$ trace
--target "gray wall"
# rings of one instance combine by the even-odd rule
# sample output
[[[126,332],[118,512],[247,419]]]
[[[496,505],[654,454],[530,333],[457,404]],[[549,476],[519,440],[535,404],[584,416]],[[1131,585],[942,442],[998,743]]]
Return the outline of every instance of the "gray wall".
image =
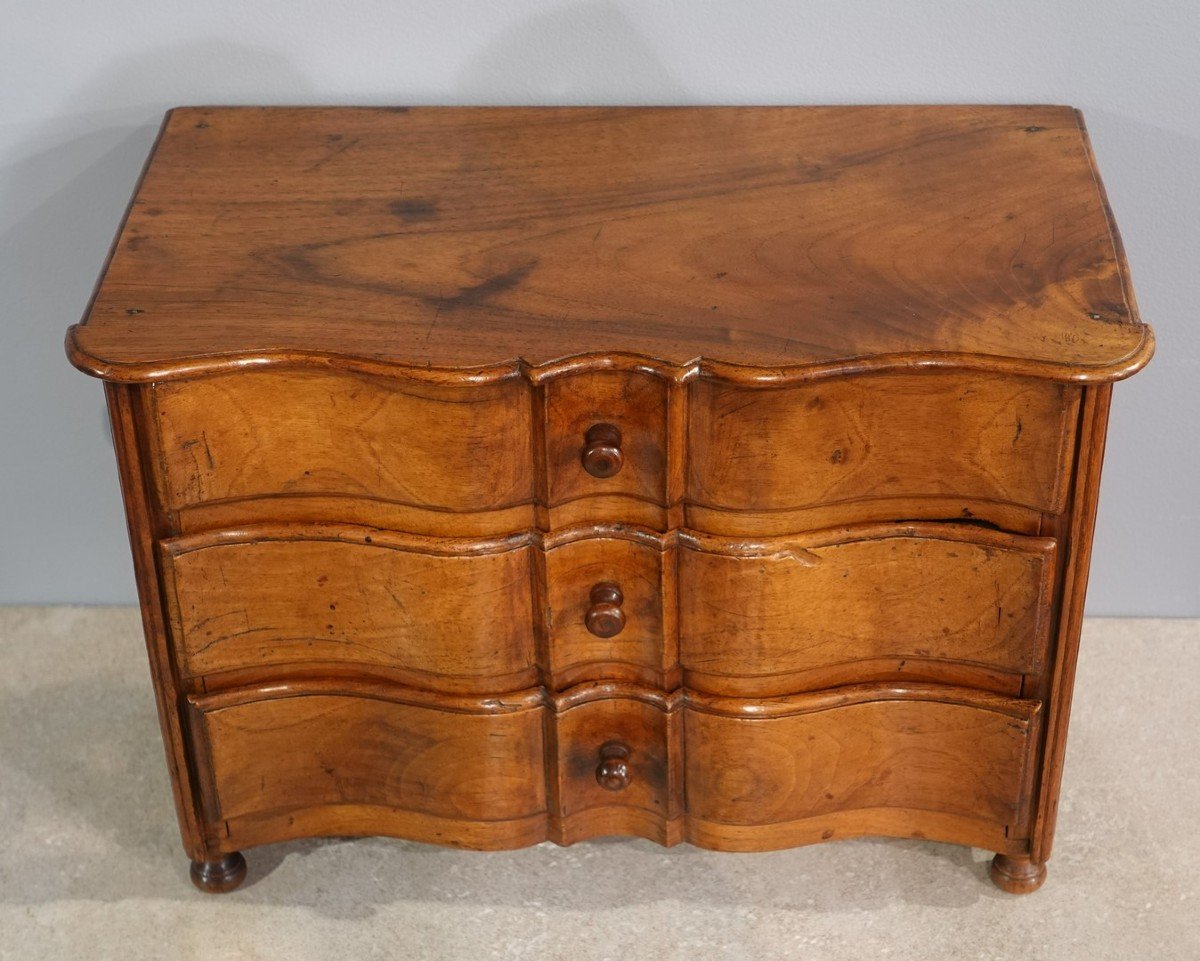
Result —
[[[1197,253],[1200,230],[1200,5],[1194,0],[926,0],[804,0],[538,2],[534,0],[381,0],[351,4],[327,0],[207,0],[176,4],[155,0],[42,0],[11,5],[0,33],[0,549],[0,602],[126,602],[135,597],[113,461],[104,421],[101,385],[69,369],[60,346],[65,327],[79,317],[164,109],[182,103],[353,103],[368,104],[1012,102],[1066,102],[1083,108],[1130,257],[1143,314],[1158,329],[1159,355],[1144,373],[1116,390],[1089,607],[1093,614],[1200,615],[1200,417]]]

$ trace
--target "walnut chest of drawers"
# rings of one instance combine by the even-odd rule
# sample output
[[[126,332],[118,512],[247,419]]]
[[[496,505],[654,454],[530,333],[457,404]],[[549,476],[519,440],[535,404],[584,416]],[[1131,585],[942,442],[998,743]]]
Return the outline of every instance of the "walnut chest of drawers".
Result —
[[[1011,892],[1038,887],[1052,843],[1111,387],[1152,354],[1078,112],[1062,107],[650,109],[179,109],[169,113],[87,315],[67,336],[72,363],[106,382],[164,743],[192,877],[206,891],[236,887],[247,847],[312,835],[387,835],[486,850],[622,833],[743,852],[866,834],[939,839],[994,850],[992,879]]]

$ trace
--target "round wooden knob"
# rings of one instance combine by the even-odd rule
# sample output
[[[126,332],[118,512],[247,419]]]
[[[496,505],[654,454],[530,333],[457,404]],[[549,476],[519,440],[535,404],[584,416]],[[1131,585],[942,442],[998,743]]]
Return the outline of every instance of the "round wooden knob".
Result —
[[[626,616],[622,608],[623,595],[618,585],[610,582],[602,582],[594,585],[589,595],[591,604],[585,615],[585,625],[588,631],[597,637],[606,638],[614,637],[622,631],[626,622]]]
[[[599,751],[600,762],[596,770],[596,780],[601,787],[610,791],[620,791],[628,787],[632,776],[628,761],[631,751],[627,744],[617,741],[610,741],[602,745]]]
[[[602,423],[591,426],[585,434],[585,442],[581,457],[584,468],[591,475],[598,478],[610,478],[621,470],[624,458],[621,449],[622,436],[619,428],[612,424]]]

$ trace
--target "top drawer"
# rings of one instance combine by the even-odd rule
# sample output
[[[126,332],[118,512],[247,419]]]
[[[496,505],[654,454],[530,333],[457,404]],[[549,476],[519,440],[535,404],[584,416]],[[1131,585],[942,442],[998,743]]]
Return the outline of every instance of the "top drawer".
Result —
[[[525,382],[518,380],[463,389],[390,378],[314,370],[273,370],[232,374],[154,385],[153,396],[160,448],[159,486],[163,502],[170,510],[202,503],[274,494],[346,495],[382,499],[435,510],[483,511],[528,503],[532,495],[530,440],[531,411]]]
[[[797,509],[882,498],[929,497],[984,500],[1058,514],[1065,506],[1078,405],[1078,387],[1050,381],[967,372],[928,371],[868,374],[820,380],[792,387],[748,389],[702,379],[693,386],[689,427],[688,502],[727,511]]]
[[[665,529],[667,509],[680,500],[695,508],[772,518],[771,512],[874,505],[879,520],[916,515],[892,513],[898,500],[1012,505],[1030,513],[1064,510],[1078,413],[1079,388],[1051,381],[958,371],[885,372],[818,380],[787,387],[747,387],[702,378],[675,392],[650,372],[577,372],[547,381],[541,408],[524,378],[458,387],[321,369],[247,371],[153,385],[151,406],[156,425],[157,485],[168,510],[279,494],[351,498],[409,506],[439,519],[443,512],[479,513],[547,504],[549,527],[619,521]],[[589,437],[602,428],[619,456],[602,471],[588,465]],[[725,521],[687,514],[690,525],[720,533]],[[782,525],[798,531],[811,525],[799,517]],[[531,523],[514,515],[498,529]],[[829,516],[818,527],[850,522]]]

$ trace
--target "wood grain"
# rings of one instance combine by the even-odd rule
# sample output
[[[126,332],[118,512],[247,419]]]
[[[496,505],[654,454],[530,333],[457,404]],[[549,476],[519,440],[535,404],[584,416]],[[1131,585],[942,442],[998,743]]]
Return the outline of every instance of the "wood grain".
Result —
[[[1039,704],[1014,700],[1006,711],[975,704],[965,695],[960,703],[926,700],[908,691],[903,699],[891,700],[883,690],[861,701],[803,713],[789,713],[790,705],[776,705],[775,716],[731,718],[696,710],[685,710],[687,808],[689,815],[708,823],[755,825],[784,823],[852,809],[930,810],[1012,826],[1014,833],[1025,827],[1023,805],[1027,757],[1035,736]]]
[[[966,817],[921,809],[884,808],[858,808],[765,825],[747,825],[710,822],[698,817],[688,817],[685,839],[693,845],[720,851],[761,852],[865,836],[886,836],[944,842],[981,848],[986,850],[1020,852],[1028,846],[1027,839],[1012,839],[1007,836],[1005,826],[980,818]]]
[[[1035,690],[1051,707],[1047,717],[1036,804],[1036,819],[1030,851],[1031,863],[1024,866],[1024,884],[1031,883],[1030,872],[1037,878],[1036,888],[1044,877],[1044,865],[1050,854],[1057,822],[1059,798],[1082,627],[1111,398],[1111,386],[1089,388],[1082,416],[1082,429],[1088,441],[1080,447],[1076,469],[1076,486],[1069,513],[1053,520],[1052,525],[1067,545],[1061,568],[1060,608],[1052,669],[1039,676]],[[1020,867],[1011,865],[1000,873],[1005,876]]]
[[[531,415],[525,387],[517,383],[479,386],[468,390],[386,380],[345,373],[299,370],[252,372],[155,385],[152,394],[156,414],[162,499],[170,507],[264,495],[340,495],[372,497],[437,510],[499,509],[531,501],[531,469],[528,448],[513,447],[513,439],[529,437]]]
[[[624,494],[658,504],[665,503],[667,385],[659,378],[643,373],[601,371],[576,374],[546,383],[548,502],[556,506],[588,495]],[[587,430],[597,424],[614,424],[621,433],[622,468],[611,477],[593,477],[580,462]],[[603,515],[596,519],[614,519]]]
[[[105,395],[112,428],[123,504],[126,516],[143,629],[161,734],[183,846],[189,858],[195,861],[205,858],[204,827],[193,773],[189,765],[189,753],[180,705],[180,687],[174,670],[173,657],[155,559],[154,542],[166,529],[166,519],[154,500],[152,479],[143,443],[149,429],[140,391],[124,385],[105,383]]]
[[[829,839],[813,835],[814,825],[834,825],[846,837],[862,826],[876,833],[942,837],[962,841],[1003,838],[994,849],[1017,854],[1027,826],[1027,753],[1038,726],[1039,703],[939,685],[861,685],[836,691],[769,699],[722,698],[684,692],[663,696],[650,688],[621,683],[585,684],[556,695],[536,688],[501,698],[437,695],[393,685],[314,681],[188,697],[194,743],[205,764],[202,790],[213,852],[300,836],[387,833],[485,850],[550,839],[566,844],[609,833],[638,834],[669,845],[685,837],[709,847],[751,850]],[[614,791],[597,778],[608,746],[627,748],[628,779]]]
[[[753,391],[703,380],[693,385],[689,434],[693,439],[689,469],[688,498],[691,503],[728,510],[796,509],[883,497],[923,496],[976,498],[1051,512],[1061,511],[1066,496],[1078,403],[1078,389],[1044,381],[974,374],[924,372],[880,374],[863,378],[840,378],[797,388]]]
[[[666,528],[674,512],[722,532],[851,520],[923,517],[1009,520],[1019,530],[1024,518],[1062,511],[1068,491],[1080,389],[1044,380],[946,372],[897,373],[835,378],[795,388],[759,389],[699,380],[686,387],[686,446],[667,444],[668,388],[653,376],[623,372],[573,373],[544,386],[545,423],[535,430],[536,395],[521,381],[451,387],[325,371],[262,371],[159,384],[150,391],[156,416],[154,473],[160,497],[168,508],[234,518],[239,501],[260,500],[246,516],[258,518],[370,521],[374,515],[421,533],[499,533],[516,520],[560,527],[596,522],[621,522]],[[583,464],[586,432],[597,423],[622,424],[623,467],[611,477],[593,477]],[[667,474],[685,477],[681,503],[667,500]]]
[[[681,662],[691,685],[721,691],[728,677],[754,677],[783,686],[797,683],[790,675],[854,661],[898,660],[900,672],[910,659],[918,670],[925,659],[954,661],[1014,674],[1036,673],[1044,660],[1049,622],[1046,616],[1054,574],[1054,541],[1042,538],[1023,538],[957,525],[923,525],[856,528],[831,545],[805,537],[768,539],[733,551],[721,539],[689,536],[685,541],[710,550],[684,549],[679,556]]]
[[[240,531],[194,535],[162,541],[160,551],[176,653],[183,673],[195,677],[256,666],[283,670],[310,660],[350,666],[391,668],[433,688],[508,690],[528,686],[536,677],[536,657],[531,614],[533,604],[528,537],[489,542],[400,537],[386,531],[340,525],[322,527],[261,525]]]
[[[610,834],[616,822],[629,821],[620,833],[638,833],[660,841],[669,836],[671,823],[682,814],[681,724],[676,704],[662,705],[627,697],[596,699],[564,709],[554,717],[558,753],[553,768],[559,802],[551,834],[568,843],[592,835],[601,830]],[[629,747],[627,784],[618,791],[606,790],[597,777],[604,745],[615,742]]]
[[[404,535],[353,525],[260,525],[167,538],[159,546],[168,616],[179,672],[211,688],[278,674],[313,676],[315,672],[362,673],[445,691],[515,691],[545,675],[558,689],[589,679],[632,680],[674,688],[683,672],[691,688],[763,696],[864,679],[944,677],[948,681],[1004,691],[1020,690],[1020,677],[1039,673],[1045,658],[1055,541],[1017,536],[967,524],[919,523],[860,526],[748,541],[684,531],[583,526],[544,536],[534,529],[491,540]],[[614,635],[596,634],[587,623],[600,586],[618,591],[621,627]],[[545,625],[536,617],[535,598],[545,595]]]
[[[474,710],[452,710],[392,699],[391,692],[315,684],[269,698],[256,691],[189,698],[198,750],[205,755],[210,779],[205,804],[214,823],[251,814],[326,808],[333,820],[340,805],[376,805],[416,811],[436,817],[470,821],[509,821],[545,811],[541,711],[536,705],[498,711],[481,704]]]
[[[88,317],[71,339],[74,362],[109,379],[152,379],[237,359],[268,363],[326,355],[444,370],[544,364],[580,354],[630,352],[682,366],[706,357],[752,376],[816,363],[897,359],[967,363],[1072,379],[1107,379],[1129,374],[1148,359],[1153,341],[1128,295],[1126,270],[1076,111],[1063,107],[950,106],[946,107],[361,109],[191,108],[171,111]]]
[[[667,672],[676,666],[664,649],[662,566],[662,543],[653,536],[637,541],[621,537],[594,536],[562,543],[546,552],[546,575],[549,611],[549,671],[559,686],[565,686],[570,678],[620,677],[653,680],[666,685]],[[617,636],[601,639],[588,631],[585,622],[592,586],[605,582],[617,583],[622,591],[626,624]]]

